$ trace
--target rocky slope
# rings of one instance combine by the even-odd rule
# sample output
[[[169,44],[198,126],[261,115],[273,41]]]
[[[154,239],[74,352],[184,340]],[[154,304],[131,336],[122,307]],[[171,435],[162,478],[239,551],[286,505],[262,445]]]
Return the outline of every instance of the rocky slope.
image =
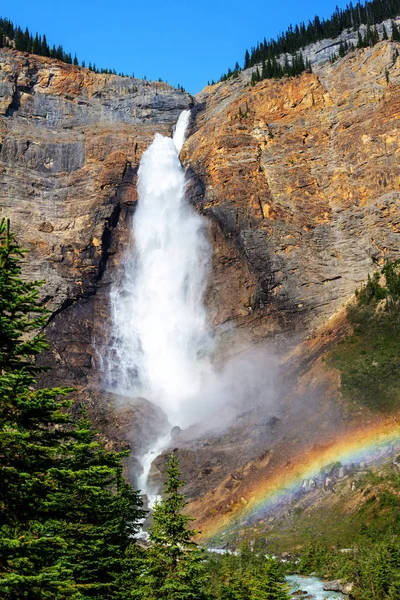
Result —
[[[206,89],[199,95],[195,129],[184,147],[183,159],[203,184],[202,194],[194,200],[199,210],[215,223],[239,253],[250,273],[243,276],[242,297],[238,298],[229,290],[230,302],[219,302],[227,287],[226,277],[211,286],[214,324],[233,318],[238,324],[252,327],[254,335],[264,336],[271,327],[271,310],[273,314],[274,331],[312,331],[343,305],[376,262],[397,254],[399,246],[399,142],[398,121],[400,104],[399,89],[400,64],[394,43],[383,43],[364,51],[355,51],[332,65],[327,63],[296,79],[266,80],[252,87],[238,79]],[[230,279],[238,280],[234,270]]]
[[[181,155],[189,176],[188,195],[195,206],[207,219],[215,257],[207,298],[211,321],[226,353],[267,340],[284,358],[275,375],[273,398],[261,411],[244,407],[233,428],[212,436],[201,433],[178,434],[174,441],[178,445],[195,513],[206,520],[215,508],[214,488],[219,490],[218,516],[227,510],[230,502],[241,502],[241,491],[253,463],[262,477],[310,444],[333,439],[351,425],[353,417],[339,401],[339,377],[324,367],[322,356],[346,328],[341,308],[374,265],[399,254],[400,169],[399,164],[400,63],[394,43],[386,42],[369,49],[353,52],[336,62],[317,65],[312,73],[294,79],[266,80],[251,88],[242,77],[207,88],[195,99],[167,85],[92,73],[78,67],[6,50],[0,50],[0,214],[10,216],[18,241],[31,250],[25,272],[27,277],[45,279],[41,300],[53,312],[46,330],[52,347],[42,361],[54,367],[43,379],[44,383],[73,385],[111,444],[136,439],[135,452],[144,448],[136,422],[151,428],[165,427],[165,417],[139,400],[132,411],[116,412],[117,399],[90,390],[99,386],[109,323],[109,286],[118,276],[118,265],[128,242],[128,226],[135,206],[137,167],[142,153],[157,132],[170,134],[181,110],[194,105],[190,134]],[[163,458],[154,465],[153,477],[161,477]],[[356,415],[367,422],[372,415]]]
[[[106,324],[108,320],[109,285],[115,275],[121,249],[128,240],[128,225],[137,198],[136,189],[137,170],[141,155],[152,140],[156,131],[167,135],[171,133],[181,111],[191,106],[192,98],[164,83],[154,83],[109,75],[97,75],[85,69],[41,57],[0,49],[0,216],[10,217],[18,242],[31,251],[24,267],[26,278],[45,280],[41,294],[44,305],[52,312],[47,329],[51,350],[41,360],[53,368],[42,377],[42,383],[71,385],[79,391],[79,398],[87,401],[91,415],[97,425],[113,441],[135,440],[131,443],[134,452],[143,444],[143,433],[135,424],[143,422],[143,403],[139,400],[123,419],[115,409],[117,402],[98,391],[89,395],[82,392],[89,385],[98,387],[100,359],[104,351]],[[163,423],[165,416],[149,409],[145,428],[151,432],[152,423]],[[118,236],[113,234],[118,225]]]
[[[275,380],[275,404],[243,414],[231,430],[213,441],[203,439],[182,451],[191,481],[188,491],[193,499],[192,512],[200,517],[199,527],[212,528],[218,520],[229,522],[229,515],[251,499],[258,485],[287,464],[288,473],[310,450],[332,443],[346,432],[375,421],[376,417],[364,410],[351,414],[340,399],[340,381],[335,373],[328,370],[323,361],[325,352],[339,339],[346,327],[342,308],[375,265],[399,256],[400,240],[399,116],[400,112],[398,45],[384,42],[371,49],[352,52],[339,61],[315,66],[313,74],[305,74],[296,79],[268,80],[251,87],[241,78],[206,89],[200,94],[195,126],[183,150],[183,159],[202,186],[201,193],[192,200],[224,236],[226,245],[238,252],[233,260],[220,262],[217,249],[209,305],[216,328],[228,320],[231,326],[221,337],[229,345],[272,339],[279,352],[289,352]],[[238,272],[238,264],[246,263],[247,273]],[[234,285],[240,286],[241,296],[234,294]]]
[[[53,60],[2,49],[0,53],[0,151],[1,213],[10,216],[19,241],[32,252],[26,267],[26,277],[44,279],[43,298],[46,305],[54,314],[76,301],[97,291],[104,274],[109,255],[112,231],[119,219],[123,220],[136,200],[136,183],[137,167],[142,153],[152,139],[155,131],[169,134],[181,111],[192,103],[189,96],[162,83],[153,83],[110,75],[97,75],[87,70]]]

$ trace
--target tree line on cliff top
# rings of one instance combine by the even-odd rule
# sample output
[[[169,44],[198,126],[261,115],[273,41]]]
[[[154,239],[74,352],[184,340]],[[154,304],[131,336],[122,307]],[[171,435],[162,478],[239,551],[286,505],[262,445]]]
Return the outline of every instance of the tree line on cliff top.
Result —
[[[8,18],[0,18],[0,47],[11,47],[17,50],[31,54],[57,59],[68,64],[80,65],[76,53],[72,59],[72,54],[64,50],[62,45],[56,45],[50,46],[47,41],[46,35],[32,34],[28,28],[23,29],[19,26],[15,26]],[[88,69],[97,73],[112,74],[117,75],[116,69],[97,68],[96,65],[89,62]],[[81,66],[86,67],[85,61],[82,61]],[[121,76],[127,76],[121,72],[117,74]]]
[[[293,76],[310,69],[309,63],[303,59],[301,52],[306,46],[324,39],[337,37],[346,30],[357,30],[362,25],[368,26],[364,36],[359,35],[358,47],[373,46],[379,39],[375,25],[387,19],[395,19],[400,13],[400,0],[368,0],[364,3],[348,3],[345,9],[336,8],[331,17],[327,19],[322,19],[316,15],[307,25],[303,22],[296,26],[289,25],[288,29],[275,39],[264,40],[245,52],[243,67],[245,69],[258,65],[262,66],[253,73],[252,83],[268,78],[279,78],[285,75]],[[234,67],[221,76],[220,81],[224,81],[239,74],[242,69],[237,61]],[[397,24],[393,20],[392,25],[392,39],[400,42],[400,36]],[[339,55],[343,56],[351,47],[344,42],[339,50]],[[283,55],[287,55],[283,65],[278,59]],[[388,38],[387,33],[383,29],[383,40]]]
[[[72,406],[68,388],[40,388],[37,380],[40,370],[34,359],[48,346],[43,331],[49,315],[39,300],[40,281],[24,281],[20,274],[24,252],[17,243],[5,219],[0,222],[0,580],[0,597],[4,600],[90,600],[224,600],[244,597],[232,594],[236,585],[253,592],[245,597],[254,600],[286,600],[287,596],[280,572],[275,562],[267,562],[257,573],[249,567],[240,577],[227,566],[224,570],[214,591],[211,587],[208,555],[192,540],[196,533],[190,526],[191,518],[182,512],[187,503],[180,489],[182,485],[178,461],[173,453],[169,458],[163,499],[154,509],[149,548],[144,548],[138,542],[138,534],[145,515],[140,494],[123,479],[123,458],[129,453],[108,451],[93,429],[82,406]]]

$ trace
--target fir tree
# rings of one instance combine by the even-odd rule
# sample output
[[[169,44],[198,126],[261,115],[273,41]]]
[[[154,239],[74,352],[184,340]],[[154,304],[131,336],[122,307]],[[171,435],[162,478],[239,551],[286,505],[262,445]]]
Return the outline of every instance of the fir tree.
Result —
[[[32,53],[35,54],[39,54],[40,50],[40,46],[38,33],[36,33],[35,37],[32,44]]]
[[[32,358],[47,347],[43,336],[33,334],[46,323],[44,311],[38,304],[38,282],[23,282],[20,277],[21,271],[20,261],[24,253],[15,242],[9,230],[9,222],[0,221],[0,453],[2,457],[0,472],[2,484],[0,488],[0,594],[2,598],[14,599],[30,594],[32,598],[40,598],[39,590],[43,588],[43,598],[52,597],[58,598],[60,593],[65,593],[71,582],[71,576],[57,558],[65,547],[65,543],[50,531],[38,514],[46,495],[47,487],[52,484],[46,478],[46,474],[54,464],[54,458],[63,435],[61,427],[67,423],[68,418],[62,411],[66,403],[55,399],[65,394],[67,390],[34,390],[36,367]],[[58,430],[49,430],[49,423],[59,426]]]
[[[0,469],[0,597],[5,600],[28,598],[32,600],[53,600],[115,597],[124,566],[124,554],[138,528],[138,522],[143,516],[138,495],[122,479],[121,455],[106,451],[96,440],[88,422],[84,417],[75,425],[68,410],[71,403],[63,398],[69,390],[60,388],[37,389],[35,357],[48,346],[43,335],[36,332],[46,324],[47,313],[39,304],[39,281],[25,282],[21,279],[21,262],[24,252],[16,243],[4,218],[0,223],[0,454],[2,458]]]
[[[400,41],[400,33],[399,28],[396,22],[394,21],[392,21],[392,36],[391,36],[393,41]]]
[[[193,538],[197,532],[189,528],[189,524],[192,519],[182,513],[187,503],[184,496],[179,491],[184,482],[181,479],[178,459],[171,453],[167,466],[167,472],[163,500],[154,507],[153,525],[150,531],[151,546],[147,551],[142,573],[138,580],[136,589],[131,592],[131,597],[149,600],[206,600],[204,589],[207,579],[205,572],[205,552],[198,547]]]
[[[251,579],[251,586],[250,600],[289,600],[288,588],[287,584],[283,581],[282,573],[276,561],[272,558],[269,557],[264,560],[262,564],[253,575]]]
[[[41,54],[42,56],[49,57],[50,55],[50,49],[47,43],[46,36],[47,35],[43,35],[41,47]]]

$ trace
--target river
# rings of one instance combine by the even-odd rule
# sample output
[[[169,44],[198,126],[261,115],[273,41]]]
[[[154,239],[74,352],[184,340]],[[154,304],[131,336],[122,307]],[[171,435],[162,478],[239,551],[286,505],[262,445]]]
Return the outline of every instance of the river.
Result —
[[[299,595],[298,598],[309,598],[309,600],[343,599],[347,597],[340,592],[325,591],[323,588],[323,582],[321,579],[314,577],[305,577],[298,575],[291,575],[286,577],[286,580],[290,586],[290,592],[291,594],[296,591],[305,591],[309,595]],[[293,596],[294,600],[298,596]]]

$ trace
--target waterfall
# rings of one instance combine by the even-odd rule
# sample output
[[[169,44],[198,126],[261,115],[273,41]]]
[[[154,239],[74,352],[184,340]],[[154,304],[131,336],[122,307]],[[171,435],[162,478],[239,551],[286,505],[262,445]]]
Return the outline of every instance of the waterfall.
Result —
[[[188,426],[193,420],[193,403],[198,402],[202,388],[210,370],[210,356],[213,342],[207,322],[207,316],[203,301],[210,266],[211,248],[206,234],[204,219],[195,212],[185,197],[185,175],[179,157],[191,111],[184,111],[178,121],[173,139],[157,134],[153,142],[142,156],[138,176],[138,202],[132,224],[132,248],[125,256],[121,281],[113,287],[111,295],[113,332],[115,350],[109,365],[109,387],[120,394],[132,397],[142,396],[163,408],[172,425]]]

